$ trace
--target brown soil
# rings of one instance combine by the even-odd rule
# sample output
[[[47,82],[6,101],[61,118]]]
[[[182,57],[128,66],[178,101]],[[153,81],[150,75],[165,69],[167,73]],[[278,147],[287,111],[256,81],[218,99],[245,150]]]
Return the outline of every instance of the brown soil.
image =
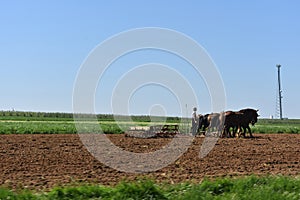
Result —
[[[39,190],[43,189],[47,189],[57,185],[61,185],[72,184],[80,182],[87,182],[98,183],[106,185],[113,185],[123,180],[134,180],[145,176],[160,182],[164,182],[175,183],[188,181],[199,182],[205,177],[235,176],[255,174],[268,174],[299,175],[300,171],[300,134],[256,134],[254,139],[220,139],[212,151],[203,159],[199,158],[200,147],[204,138],[198,137],[194,140],[188,151],[172,164],[155,172],[140,174],[127,173],[118,171],[106,166],[91,156],[81,142],[77,134],[40,135],[0,135],[0,185],[13,188],[26,188]],[[167,144],[171,139],[162,138],[146,139],[124,137],[124,135],[108,135],[112,142],[124,149],[135,152],[149,152],[154,151]]]

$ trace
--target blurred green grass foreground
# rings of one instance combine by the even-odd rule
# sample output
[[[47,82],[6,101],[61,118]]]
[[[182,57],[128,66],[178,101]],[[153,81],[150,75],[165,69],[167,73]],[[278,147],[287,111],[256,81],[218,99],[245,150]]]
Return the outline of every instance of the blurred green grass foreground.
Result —
[[[279,176],[268,176],[264,177],[250,176],[249,177],[237,178],[224,178],[213,180],[205,180],[198,184],[183,183],[174,185],[166,184],[157,184],[150,180],[141,180],[129,183],[123,182],[113,187],[109,186],[91,185],[86,185],[59,187],[53,189],[47,192],[36,192],[23,190],[17,191],[13,191],[5,188],[0,189],[0,199],[38,200],[55,199],[113,199],[117,200],[126,199],[160,199],[164,200],[173,199],[186,200],[209,199],[237,199],[266,200],[270,199],[274,200],[295,199],[300,199],[300,179],[296,178]]]

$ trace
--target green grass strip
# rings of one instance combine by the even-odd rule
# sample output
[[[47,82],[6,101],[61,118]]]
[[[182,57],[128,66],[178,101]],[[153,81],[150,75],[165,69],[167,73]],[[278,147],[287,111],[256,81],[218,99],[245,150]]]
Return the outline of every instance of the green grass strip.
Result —
[[[158,199],[165,200],[169,199],[190,200],[204,199],[211,200],[231,199],[256,200],[266,200],[270,199],[275,200],[295,199],[300,199],[300,179],[295,177],[273,176],[260,177],[254,176],[248,176],[250,177],[236,178],[225,178],[213,180],[205,180],[200,184],[195,184],[187,183],[168,185],[170,184],[157,184],[150,180],[141,180],[133,182],[123,182],[114,187],[94,185],[86,185],[70,187],[61,187],[52,189],[50,192],[44,193],[36,193],[28,191],[24,191],[14,192],[8,189],[0,189],[0,199],[28,199],[26,200],[33,199],[43,200],[52,199],[79,199],[116,199],[114,200],[129,199],[135,200],[144,199]]]

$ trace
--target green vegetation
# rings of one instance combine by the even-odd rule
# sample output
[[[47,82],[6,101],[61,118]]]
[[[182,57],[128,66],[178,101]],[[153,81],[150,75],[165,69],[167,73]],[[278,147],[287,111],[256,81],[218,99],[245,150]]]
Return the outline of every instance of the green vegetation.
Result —
[[[300,179],[296,178],[279,176],[271,176],[265,177],[249,176],[251,177],[237,178],[226,178],[214,180],[205,180],[200,184],[183,183],[174,185],[164,184],[157,184],[152,181],[146,180],[142,180],[129,183],[123,182],[114,187],[94,185],[85,185],[70,187],[63,187],[55,188],[48,192],[44,193],[36,193],[29,191],[20,191],[14,192],[8,189],[0,189],[0,199],[17,199],[21,200],[26,199],[46,200],[47,199],[113,199],[163,199],[161,200],[174,199],[188,200],[195,199],[226,199],[246,199],[266,200],[270,199],[274,200],[295,199],[300,199]]]
[[[0,121],[0,134],[62,134],[77,133],[77,131],[74,122],[70,121]],[[100,126],[103,133],[108,134],[113,134],[124,133],[115,123],[108,123],[102,122],[104,123],[90,122],[82,122],[80,126],[85,133],[100,133],[98,126]]]
[[[77,133],[77,131],[72,113],[54,113],[32,112],[8,111],[0,111],[0,134],[54,134]],[[103,133],[108,134],[118,134],[122,133],[131,126],[147,126],[151,120],[159,121],[163,121],[164,118],[160,117],[140,116],[117,116],[117,118],[123,126],[123,130],[118,126],[115,122],[114,116],[110,114],[102,114],[96,115],[98,121],[95,120],[95,116],[90,114],[76,114],[76,121],[79,121],[79,125],[82,131],[86,133],[100,133],[99,126],[100,126]],[[180,123],[180,118],[176,117],[169,117],[166,119],[168,123]]]
[[[32,112],[4,111],[0,111],[0,134],[44,134],[77,133],[72,113],[54,113]],[[123,131],[115,122],[114,116],[110,114],[100,114],[96,116],[98,121],[96,121],[94,115],[86,114],[76,114],[76,120],[80,119],[80,127],[87,133],[91,132],[94,133],[100,132],[97,126],[101,127],[103,133],[107,134],[114,133],[123,133],[125,129],[134,126],[148,126],[151,121],[163,121],[163,117],[143,116],[118,116],[119,125],[121,123],[123,127]],[[254,133],[300,133],[300,119],[288,119],[282,120],[272,119],[259,119],[257,124],[251,128]],[[178,124],[182,121],[179,117],[167,117],[166,122],[171,124],[174,123]],[[187,123],[183,123],[186,125],[179,127],[181,132],[185,132],[188,128]],[[181,119],[185,122],[191,122],[189,119]]]
[[[282,120],[276,119],[259,119],[257,124],[253,127],[250,128],[256,133],[300,133],[300,120],[298,119],[286,119]]]
[[[55,112],[51,113],[43,112],[35,112],[15,111],[0,111],[0,120],[26,121],[73,121],[73,113],[63,113]],[[117,116],[118,119],[122,121],[128,121],[130,117],[130,119],[135,122],[151,122],[151,120],[161,121],[165,118],[161,117],[155,117],[147,115],[141,115],[139,116]],[[96,116],[99,122],[100,121],[115,121],[115,116],[111,114],[98,114]],[[76,114],[76,118],[81,119],[86,121],[90,120],[95,119],[95,115],[89,114]],[[166,119],[168,123],[179,123],[181,119],[178,117],[167,117],[167,119]]]

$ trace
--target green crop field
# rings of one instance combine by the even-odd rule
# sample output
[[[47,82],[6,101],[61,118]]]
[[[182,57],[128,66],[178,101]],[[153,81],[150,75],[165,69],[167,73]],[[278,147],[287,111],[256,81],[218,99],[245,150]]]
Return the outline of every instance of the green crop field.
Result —
[[[74,120],[73,114],[67,113],[53,113],[31,112],[5,111],[0,111],[0,134],[54,134],[77,133],[77,131]],[[116,123],[113,115],[107,114],[102,114],[97,116],[86,114],[77,114],[76,117],[76,121],[80,127],[80,130],[87,133],[100,133],[100,132],[107,134],[117,134],[122,133],[128,128],[132,126],[146,126],[150,124],[152,118],[159,123],[160,123],[165,119],[161,117],[139,116],[117,116],[119,121]],[[167,117],[167,123],[180,123],[180,118],[176,117]],[[123,129],[118,126],[121,124]],[[99,129],[100,126],[101,131]]]
[[[69,113],[53,113],[31,112],[5,111],[0,111],[0,134],[54,134],[77,133],[76,127],[73,118],[73,114]],[[146,126],[150,124],[151,120],[157,121],[158,125],[165,119],[160,117],[140,116],[119,116],[120,121],[116,123],[113,115],[105,114],[97,115],[97,121],[95,116],[86,114],[79,114],[76,119],[82,129],[86,132],[99,133],[99,128],[94,124],[98,124],[101,128],[102,132],[106,134],[116,134],[123,133],[125,129],[134,126]],[[283,120],[273,119],[259,119],[257,124],[253,127],[251,127],[254,133],[300,133],[300,119],[287,119]],[[166,123],[171,124],[180,124],[180,129],[182,133],[189,129],[189,119],[181,119],[178,117],[166,117]],[[123,129],[121,129],[117,124],[122,124]]]
[[[300,120],[298,119],[286,119],[282,120],[274,119],[260,119],[257,124],[253,127],[252,128],[253,131],[257,133],[300,133]]]

